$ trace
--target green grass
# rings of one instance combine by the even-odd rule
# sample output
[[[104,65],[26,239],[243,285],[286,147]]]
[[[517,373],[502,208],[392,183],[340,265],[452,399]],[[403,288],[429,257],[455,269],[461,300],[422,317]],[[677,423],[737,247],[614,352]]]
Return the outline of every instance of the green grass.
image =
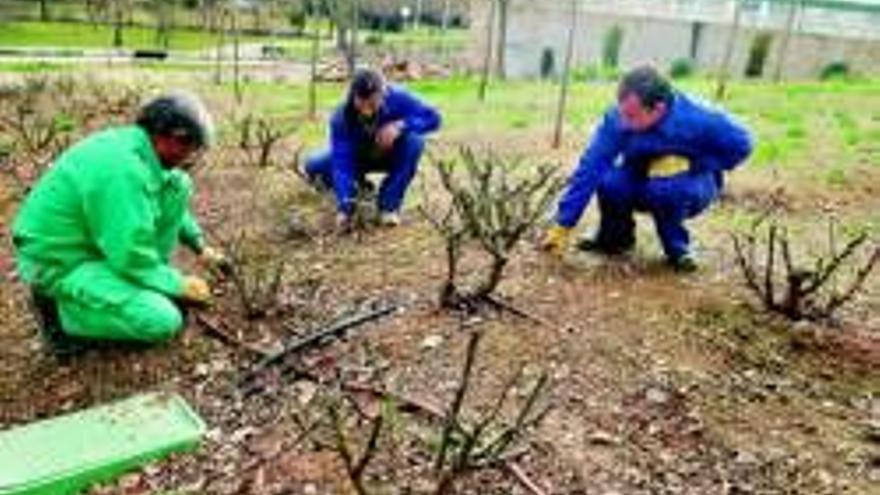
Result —
[[[880,121],[870,116],[880,112],[880,99],[866,95],[880,94],[880,81],[863,81],[844,85],[836,83],[799,83],[792,86],[749,82],[736,83],[731,86],[732,97],[721,103],[748,125],[757,137],[757,147],[751,162],[754,166],[812,169],[818,164],[851,163],[853,153],[868,153],[880,132]],[[407,86],[441,109],[444,116],[444,134],[454,139],[484,136],[491,139],[528,130],[531,135],[548,135],[552,129],[558,95],[558,86],[550,82],[529,81],[491,82],[486,102],[482,103],[477,98],[478,79],[458,77],[440,81],[423,81],[411,83]],[[572,86],[566,120],[568,137],[577,136],[585,142],[593,125],[613,100],[615,89],[614,83],[581,83]],[[306,109],[306,87],[299,85],[264,84],[247,86],[248,101],[257,108],[288,115],[302,115]],[[322,116],[318,123],[303,124],[309,139],[324,139],[324,118],[341,99],[344,89],[340,84],[319,86],[319,110]],[[712,94],[713,83],[697,78],[684,81],[679,85],[684,91],[705,97]],[[839,174],[832,174],[831,182],[840,182]],[[842,132],[859,137],[838,137]]]
[[[86,23],[38,22],[8,22],[0,26],[0,47],[62,47],[67,49],[80,48],[112,48],[113,28],[104,24],[95,26]],[[217,36],[210,33],[191,30],[176,30],[171,33],[169,48],[173,50],[195,50],[211,48],[217,44]],[[124,48],[139,49],[157,48],[155,29],[140,27],[128,27],[123,30]],[[245,37],[244,42],[253,42],[264,41],[268,39],[263,37]]]
[[[0,73],[5,72],[27,74],[48,73],[63,72],[72,69],[68,64],[55,63],[46,61],[27,61],[25,62],[0,62]]]
[[[67,22],[9,22],[0,24],[0,47],[62,47],[67,49],[112,48],[113,32],[112,26]],[[441,49],[441,34],[435,30],[420,29],[393,33],[372,33],[381,39],[381,43],[371,48],[404,53],[408,50]],[[180,29],[172,31],[169,48],[173,50],[196,50],[213,48],[218,43],[218,35],[198,30]],[[312,43],[309,38],[287,38],[264,36],[244,36],[242,42],[276,44],[285,48],[287,56],[305,61],[310,57]],[[134,49],[158,48],[155,29],[147,27],[126,27],[123,32],[124,47]],[[462,50],[467,42],[466,30],[450,30],[445,37],[446,46],[451,51]],[[322,55],[331,54],[335,46],[330,38],[322,38],[320,43]],[[308,30],[319,29],[325,36],[328,30],[321,22],[309,24]],[[364,31],[360,35],[361,47],[372,32]],[[231,43],[231,38],[227,37],[226,42]]]

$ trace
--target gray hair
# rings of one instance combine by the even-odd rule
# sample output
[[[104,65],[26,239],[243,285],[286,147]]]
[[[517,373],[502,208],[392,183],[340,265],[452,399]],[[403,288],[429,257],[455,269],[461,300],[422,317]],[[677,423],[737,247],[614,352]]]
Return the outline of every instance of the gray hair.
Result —
[[[178,91],[165,94],[152,99],[146,103],[139,109],[136,120],[136,124],[145,130],[148,134],[181,137],[197,147],[211,147],[214,137],[214,128],[212,120],[207,110],[199,97],[191,93]]]

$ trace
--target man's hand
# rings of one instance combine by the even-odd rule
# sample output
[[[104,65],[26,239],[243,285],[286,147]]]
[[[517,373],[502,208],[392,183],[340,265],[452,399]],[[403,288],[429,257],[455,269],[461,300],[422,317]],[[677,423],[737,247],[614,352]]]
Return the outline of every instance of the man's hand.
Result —
[[[207,282],[202,278],[195,276],[185,276],[183,284],[183,291],[181,295],[182,298],[190,302],[201,304],[206,304],[210,302],[211,296],[210,288]]]
[[[555,225],[549,229],[541,243],[541,249],[559,257],[563,253],[568,243],[571,229],[559,225]]]
[[[338,232],[344,234],[350,232],[352,225],[352,221],[351,216],[347,214],[342,212],[338,212],[336,218],[336,227]]]
[[[220,271],[219,272],[224,275],[229,275],[232,270],[232,264],[229,259],[225,256],[223,252],[218,249],[209,246],[205,246],[202,250],[198,257],[201,264],[209,269]]]
[[[403,121],[395,121],[387,124],[380,129],[379,130],[376,137],[376,143],[382,151],[387,151],[391,149],[401,134],[403,129]]]

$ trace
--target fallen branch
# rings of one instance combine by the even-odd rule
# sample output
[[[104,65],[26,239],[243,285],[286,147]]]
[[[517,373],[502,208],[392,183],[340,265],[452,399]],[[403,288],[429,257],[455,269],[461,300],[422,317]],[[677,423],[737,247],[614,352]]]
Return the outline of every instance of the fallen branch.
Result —
[[[551,326],[550,322],[542,317],[536,316],[519,308],[508,302],[491,294],[484,297],[485,301],[500,311],[506,311],[521,318],[543,326]]]
[[[506,461],[503,465],[505,470],[524,488],[526,489],[534,495],[546,495],[546,492],[533,481],[528,476],[519,465],[512,461]]]

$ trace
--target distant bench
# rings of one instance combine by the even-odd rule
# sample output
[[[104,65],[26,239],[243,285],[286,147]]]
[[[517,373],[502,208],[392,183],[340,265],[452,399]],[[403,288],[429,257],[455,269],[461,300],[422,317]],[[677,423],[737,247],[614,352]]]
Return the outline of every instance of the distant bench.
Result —
[[[132,55],[134,59],[145,60],[166,60],[168,57],[168,52],[164,50],[136,49]]]

